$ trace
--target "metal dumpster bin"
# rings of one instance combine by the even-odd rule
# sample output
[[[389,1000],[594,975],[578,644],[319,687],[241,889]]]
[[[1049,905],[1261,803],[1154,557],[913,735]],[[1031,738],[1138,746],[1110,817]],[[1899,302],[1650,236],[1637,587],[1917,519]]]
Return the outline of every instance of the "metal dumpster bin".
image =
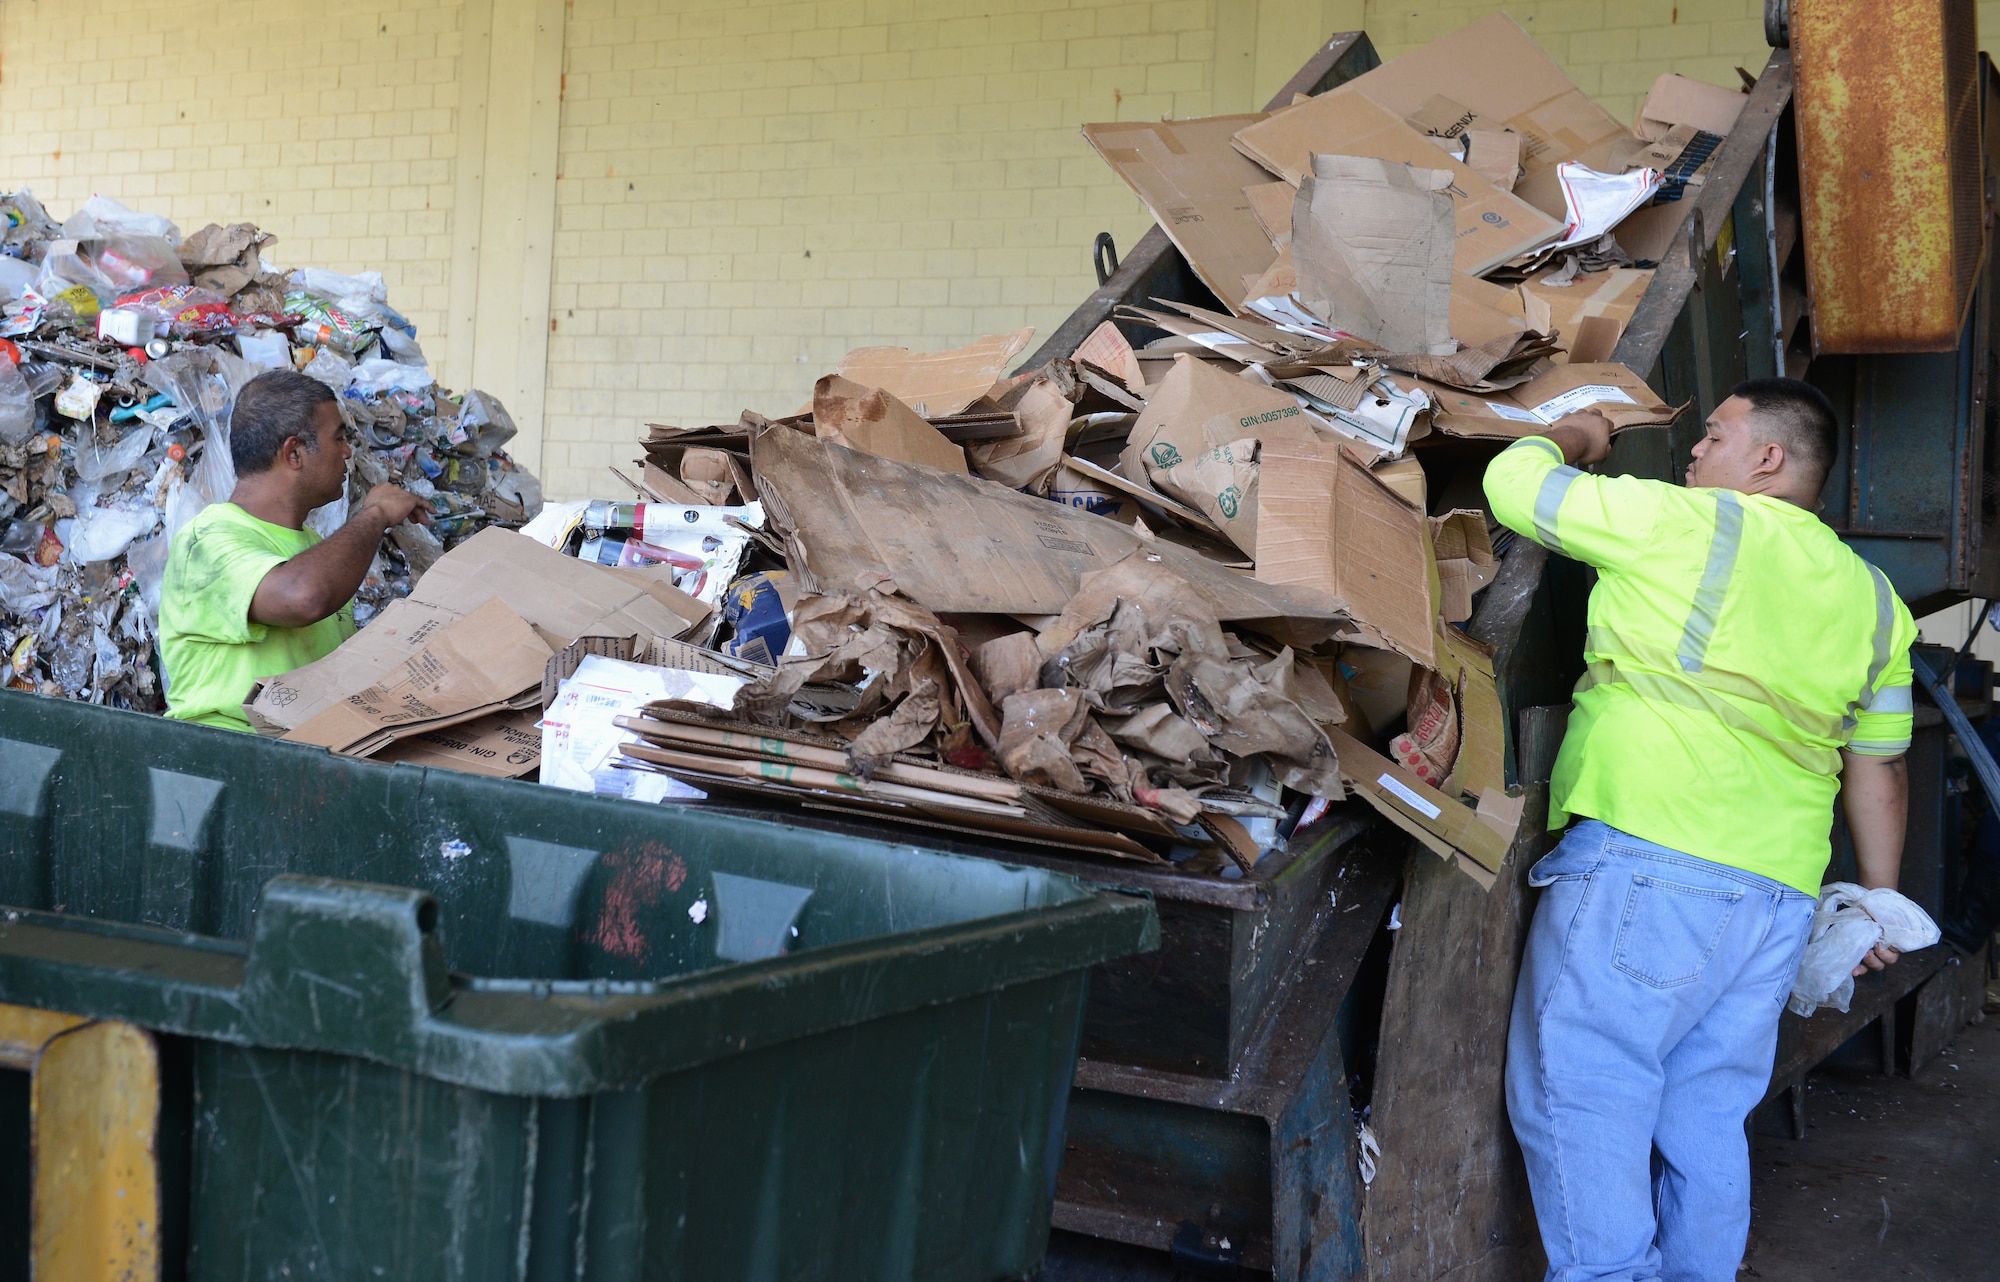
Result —
[[[1042,1251],[1089,966],[1158,944],[1149,900],[1086,889],[1064,875],[751,819],[625,803],[447,772],[380,766],[220,731],[12,693],[0,695],[0,904],[0,1065],[32,1071],[35,1206],[30,1231],[10,1235],[0,1206],[0,1246],[21,1237],[47,1277],[150,1276],[148,1257],[187,1278],[1006,1278],[1031,1269]]]

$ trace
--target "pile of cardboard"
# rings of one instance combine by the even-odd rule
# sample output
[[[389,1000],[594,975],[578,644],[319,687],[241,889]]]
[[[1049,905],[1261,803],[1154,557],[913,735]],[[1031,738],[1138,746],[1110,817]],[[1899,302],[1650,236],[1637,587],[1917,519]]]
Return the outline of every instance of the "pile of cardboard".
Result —
[[[1496,13],[1331,90],[1271,113],[1085,126],[1085,137],[1143,201],[1229,316],[1272,322],[1300,342],[1345,337],[1392,356],[1445,355],[1561,336],[1561,349],[1545,353],[1552,365],[1608,359],[1715,154],[1745,100],[1744,94],[1672,75],[1661,76],[1629,131],[1576,87],[1510,18]],[[1503,411],[1535,408],[1582,377],[1559,375],[1556,383],[1518,391]],[[1228,355],[1234,331],[1182,324],[1170,332]],[[1494,425],[1442,420],[1412,426],[1466,435],[1505,435]],[[1360,440],[1379,444],[1375,426],[1352,425]],[[1591,191],[1639,198],[1604,205]]]
[[[434,383],[411,324],[389,305],[380,275],[347,276],[308,268],[281,275],[266,262],[275,240],[252,224],[208,225],[184,239],[172,222],[95,196],[59,227],[28,190],[0,196],[0,612],[0,682],[12,687],[154,712],[163,706],[154,661],[160,586],[171,536],[206,504],[228,498],[235,481],[228,446],[229,408],[238,389],[267,368],[296,367],[332,387],[357,445],[348,495],[357,501],[375,482],[396,481],[428,498],[433,524],[401,526],[384,541],[355,605],[358,622],[407,593],[443,551],[495,521],[522,524],[540,508],[540,486],[500,448],[516,431],[502,406],[477,390],[456,398]],[[345,497],[313,514],[310,526],[325,535],[342,523],[349,504]]]
[[[1617,127],[1503,19],[1489,20],[1285,112],[1085,131],[1142,194],[1222,307],[1163,302],[1127,309],[1057,360],[1009,374],[1032,333],[998,334],[944,353],[870,347],[849,354],[793,413],[709,426],[649,426],[617,499],[553,505],[519,534],[492,531],[445,555],[415,594],[323,663],[266,684],[248,708],[262,729],[353,753],[446,764],[646,800],[699,799],[862,814],[902,823],[1167,865],[1192,875],[1238,875],[1333,803],[1355,794],[1482,881],[1500,866],[1521,812],[1505,781],[1505,729],[1490,654],[1462,630],[1507,538],[1486,513],[1478,478],[1497,449],[1574,409],[1598,409],[1620,430],[1670,423],[1675,414],[1636,373],[1606,359],[1649,269],[1605,267],[1647,212],[1627,215],[1609,241],[1564,204],[1561,165],[1593,165],[1611,206],[1665,184],[1650,159],[1682,120],[1650,140]],[[1678,194],[1701,180],[1700,165],[1676,152]],[[539,712],[539,755],[525,745]]]

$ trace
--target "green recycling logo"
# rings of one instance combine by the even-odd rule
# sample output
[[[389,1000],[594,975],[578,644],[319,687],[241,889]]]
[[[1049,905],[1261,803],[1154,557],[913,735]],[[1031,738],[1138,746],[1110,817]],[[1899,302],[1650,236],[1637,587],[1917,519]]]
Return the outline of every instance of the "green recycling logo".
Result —
[[[1238,513],[1241,496],[1239,488],[1232,484],[1217,494],[1217,505],[1225,519],[1234,519]]]
[[[1171,468],[1179,465],[1183,460],[1176,447],[1169,443],[1162,442],[1154,445],[1151,450],[1152,457],[1154,464],[1162,468]]]

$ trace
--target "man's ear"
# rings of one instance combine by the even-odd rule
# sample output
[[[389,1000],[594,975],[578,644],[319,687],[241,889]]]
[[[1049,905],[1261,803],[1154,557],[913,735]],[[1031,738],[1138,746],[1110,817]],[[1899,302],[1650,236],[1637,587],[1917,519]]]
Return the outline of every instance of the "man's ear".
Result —
[[[1775,475],[1782,470],[1787,460],[1787,456],[1783,444],[1773,441],[1762,444],[1759,448],[1758,456],[1751,470],[1751,475]]]
[[[297,436],[288,436],[282,444],[278,453],[278,460],[293,470],[299,470],[304,464],[304,456],[308,451],[304,439]]]

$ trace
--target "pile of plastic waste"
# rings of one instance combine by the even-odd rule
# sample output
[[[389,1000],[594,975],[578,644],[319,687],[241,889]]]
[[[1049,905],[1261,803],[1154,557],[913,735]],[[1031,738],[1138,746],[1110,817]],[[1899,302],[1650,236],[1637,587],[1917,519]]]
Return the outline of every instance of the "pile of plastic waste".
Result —
[[[163,707],[155,654],[160,586],[171,536],[206,504],[227,499],[236,482],[229,452],[229,410],[238,389],[265,369],[297,368],[333,388],[356,445],[346,496],[313,514],[311,527],[329,534],[372,484],[395,481],[430,501],[432,524],[400,526],[385,541],[356,600],[359,623],[403,595],[444,551],[487,524],[521,525],[541,508],[540,484],[501,448],[517,429],[497,399],[474,390],[457,397],[434,382],[412,324],[391,306],[379,272],[349,276],[312,268],[281,272],[267,259],[275,239],[252,224],[208,225],[186,238],[172,222],[95,196],[59,225],[25,189],[0,198],[0,555],[0,681],[10,687],[150,711]]]

